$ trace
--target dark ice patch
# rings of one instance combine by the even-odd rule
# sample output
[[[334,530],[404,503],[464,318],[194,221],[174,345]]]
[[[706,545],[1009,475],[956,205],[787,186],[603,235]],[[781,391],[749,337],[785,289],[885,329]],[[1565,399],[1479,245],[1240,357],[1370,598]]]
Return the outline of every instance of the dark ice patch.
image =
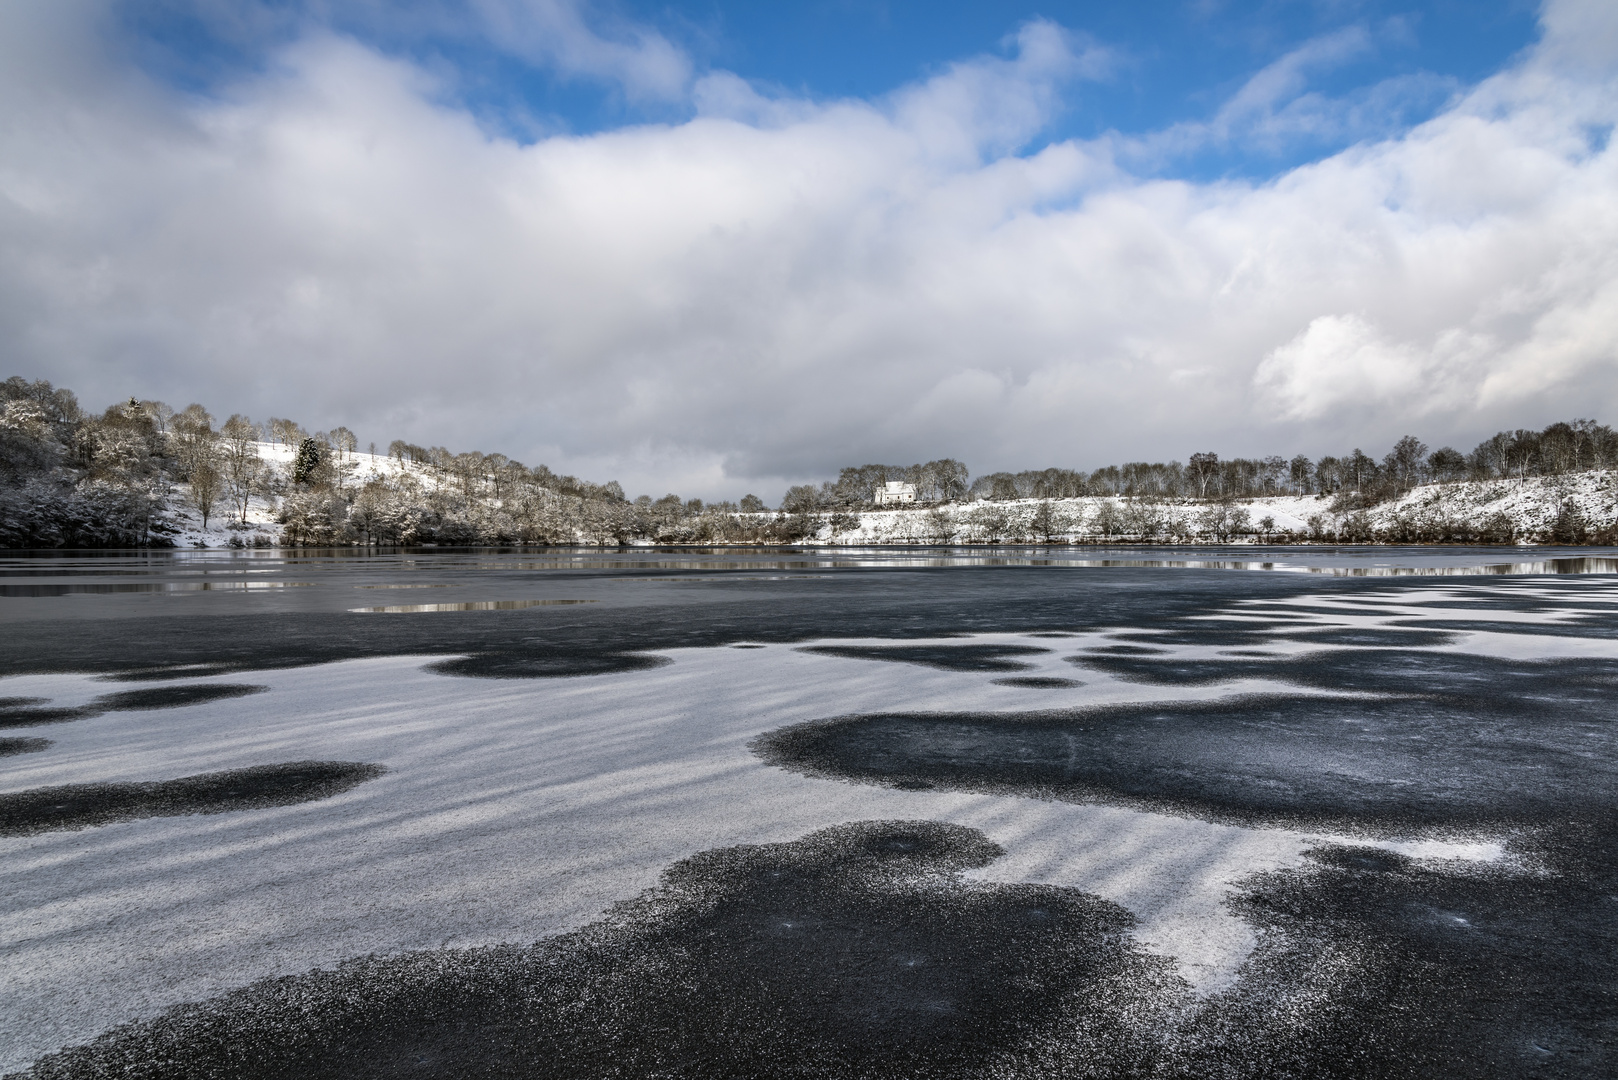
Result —
[[[958,872],[990,863],[1001,850],[976,830],[938,821],[842,824],[792,842],[707,851],[670,867],[658,888],[615,908],[597,924],[537,944],[361,958],[331,969],[271,981],[114,1030],[94,1042],[37,1061],[32,1074],[40,1080],[113,1076],[146,1078],[585,1077],[1046,1077],[1082,1062],[1085,1076],[1145,1075],[1161,1053],[1160,1032],[1185,994],[1168,961],[1145,954],[1126,935],[1133,918],[1123,908],[1070,888],[967,881]]]
[[[13,728],[72,721],[98,716],[108,711],[140,711],[183,707],[218,700],[255,694],[269,690],[267,686],[243,684],[187,684],[146,688],[103,695],[87,705],[74,707],[57,707],[5,706],[4,699],[0,699],[0,728]],[[47,699],[10,699],[29,701],[42,701]]]
[[[303,761],[196,775],[168,781],[76,784],[0,794],[0,835],[16,836],[56,830],[74,830],[133,819],[194,814],[212,814],[293,804],[331,797],[382,774],[386,769],[373,764],[320,761]]]
[[[1490,709],[1515,708],[1527,713],[1548,708],[1601,715],[1602,704],[1618,686],[1618,660],[1602,658],[1564,658],[1534,661],[1515,661],[1473,654],[1391,650],[1323,651],[1263,660],[1248,657],[1166,658],[1083,656],[1067,658],[1070,662],[1129,681],[1162,685],[1209,685],[1246,678],[1266,679],[1335,692],[1433,696],[1481,700]]]
[[[1312,630],[1292,631],[1270,635],[1271,640],[1324,645],[1388,648],[1432,648],[1452,644],[1457,637],[1452,633],[1431,630],[1355,627],[1334,627]]]
[[[766,648],[766,646],[758,644],[736,644],[730,647],[737,649],[761,649]]]
[[[1088,646],[1086,652],[1090,654],[1135,655],[1156,655],[1165,653],[1169,650],[1163,648],[1129,644]]]
[[[130,690],[102,696],[94,701],[94,706],[109,711],[143,711],[184,707],[218,700],[247,696],[269,691],[269,686],[248,684],[195,683]]]
[[[1307,852],[1310,858],[1321,864],[1345,870],[1372,873],[1406,871],[1416,865],[1409,857],[1383,848],[1345,845],[1326,845]]]
[[[994,685],[1038,689],[1058,689],[1079,687],[1084,685],[1083,681],[1057,677],[1031,676],[1018,676],[991,680]]]
[[[40,738],[0,738],[0,757],[43,751],[53,744],[51,740]]]
[[[0,729],[24,727],[65,722],[96,716],[103,711],[95,706],[75,707],[0,707]]]
[[[1313,866],[1256,875],[1243,883],[1231,906],[1260,930],[1260,947],[1246,965],[1239,989],[1214,999],[1185,1034],[1185,1075],[1351,1077],[1609,1077],[1618,1074],[1618,928],[1613,917],[1618,891],[1618,821],[1609,814],[1575,816],[1512,843],[1549,873],[1449,864],[1423,864],[1373,849],[1329,846],[1312,851]]]
[[[801,647],[798,651],[839,657],[914,664],[947,670],[969,672],[1030,670],[1033,666],[1010,658],[1048,653],[1053,650],[1040,647],[1004,644],[983,643],[955,645],[826,645]]]
[[[1104,673],[1122,681],[1162,685],[1211,685],[1246,678],[1284,679],[1284,673],[1273,664],[1220,660],[1083,654],[1063,658],[1068,662],[1093,671]]]
[[[592,652],[557,653],[481,653],[434,662],[426,665],[426,670],[444,675],[496,679],[522,679],[591,676],[647,670],[673,663],[670,657],[638,653]]]
[[[1264,631],[1271,629],[1255,623],[1244,622],[1237,626],[1226,623],[1180,623],[1165,631],[1113,633],[1107,636],[1120,641],[1131,641],[1150,646],[1200,646],[1222,648],[1260,647],[1274,644],[1274,636]]]
[[[51,699],[42,697],[30,697],[12,696],[10,697],[0,697],[0,710],[6,710],[30,707],[47,704]]]
[[[885,713],[840,717],[781,728],[756,740],[751,748],[768,762],[811,776],[888,785],[923,784],[938,788],[1125,805],[1250,826],[1332,827],[1381,833],[1542,820],[1592,804],[1618,804],[1618,728],[1606,708],[1551,710],[1539,701],[1424,698],[1373,700],[1263,696],[1198,703],[1151,703],[1044,712],[927,714]]]

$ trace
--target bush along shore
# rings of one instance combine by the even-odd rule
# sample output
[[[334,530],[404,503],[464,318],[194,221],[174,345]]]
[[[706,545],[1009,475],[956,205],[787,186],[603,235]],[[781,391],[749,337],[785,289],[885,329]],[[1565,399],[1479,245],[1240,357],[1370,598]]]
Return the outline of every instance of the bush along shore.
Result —
[[[1187,462],[1137,462],[1085,471],[1059,468],[973,476],[953,458],[906,466],[867,465],[842,469],[837,480],[791,487],[776,509],[750,494],[736,502],[626,495],[618,483],[596,484],[491,454],[395,443],[362,450],[347,427],[312,433],[284,418],[259,424],[237,413],[220,422],[199,404],[177,411],[160,402],[131,399],[96,414],[82,410],[72,392],[15,377],[0,384],[0,546],[15,548],[555,545],[902,545],[1152,543],[1325,543],[1608,544],[1618,542],[1618,434],[1589,420],[1498,433],[1467,454],[1404,437],[1380,460],[1356,450],[1341,456],[1220,459],[1214,452],[1192,454]]]

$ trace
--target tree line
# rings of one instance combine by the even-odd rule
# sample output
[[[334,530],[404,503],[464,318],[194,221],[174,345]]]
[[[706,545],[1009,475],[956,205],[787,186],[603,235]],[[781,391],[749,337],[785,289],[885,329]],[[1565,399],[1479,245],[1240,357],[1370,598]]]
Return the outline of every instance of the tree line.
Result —
[[[1213,451],[1191,454],[1186,462],[1133,462],[1086,471],[1062,468],[971,475],[965,464],[950,457],[906,466],[871,464],[841,469],[836,480],[792,486],[776,509],[750,493],[737,502],[643,496],[630,500],[616,481],[598,484],[491,453],[459,452],[395,440],[385,452],[393,467],[379,469],[375,443],[363,468],[356,435],[346,427],[310,432],[291,419],[273,417],[260,424],[238,413],[219,421],[198,403],[177,411],[160,401],[130,399],[96,414],[82,409],[71,391],[14,377],[0,384],[0,545],[11,547],[161,546],[179,534],[170,510],[185,506],[207,523],[228,520],[235,544],[271,543],[250,521],[255,504],[280,524],[283,544],[463,544],[782,543],[855,531],[885,483],[912,484],[918,506],[903,527],[909,540],[1046,538],[1079,530],[1073,510],[1047,504],[1085,496],[1106,498],[1081,527],[1100,536],[1169,537],[1253,532],[1235,501],[1271,495],[1330,496],[1332,512],[1348,516],[1425,484],[1557,475],[1618,466],[1618,436],[1608,426],[1582,420],[1496,433],[1466,454],[1405,436],[1379,459],[1360,451],[1312,460],[1304,456],[1222,459]],[[260,446],[281,446],[291,460],[284,468],[264,460]],[[996,503],[1040,503],[1026,511],[995,510]]]
[[[1059,467],[1017,472],[994,472],[970,479],[965,465],[949,459],[911,467],[868,465],[841,469],[838,480],[790,488],[782,507],[823,511],[867,508],[874,503],[874,491],[886,480],[914,483],[917,502],[924,505],[968,501],[1044,500],[1089,497],[1223,501],[1283,496],[1333,495],[1334,510],[1361,509],[1391,500],[1420,485],[1557,475],[1618,467],[1618,432],[1589,419],[1554,423],[1539,431],[1520,429],[1498,432],[1466,454],[1448,446],[1433,450],[1415,436],[1403,436],[1380,460],[1356,448],[1345,454],[1312,460],[1306,456],[1222,459],[1213,451],[1191,454],[1186,462],[1132,462],[1085,471]]]
[[[283,543],[297,545],[535,544],[614,543],[790,542],[810,535],[816,524],[800,517],[770,514],[762,499],[750,494],[737,503],[642,496],[631,501],[617,482],[598,484],[494,454],[392,442],[385,456],[399,467],[378,469],[375,443],[363,467],[357,439],[347,427],[310,432],[291,419],[272,417],[260,424],[239,413],[220,421],[199,403],[177,411],[162,401],[131,399],[96,413],[82,409],[72,391],[15,376],[0,384],[0,547],[100,547],[171,546],[180,531],[170,510],[189,509],[204,525],[228,520],[234,546],[269,545],[273,538],[250,522],[252,508],[272,509]],[[261,446],[284,448],[291,460],[284,467],[265,459]]]

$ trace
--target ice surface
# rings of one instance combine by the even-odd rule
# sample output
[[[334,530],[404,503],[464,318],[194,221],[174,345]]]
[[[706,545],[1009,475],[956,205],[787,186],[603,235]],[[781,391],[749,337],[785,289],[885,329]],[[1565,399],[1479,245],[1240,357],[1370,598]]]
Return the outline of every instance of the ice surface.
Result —
[[[747,748],[759,734],[791,723],[866,711],[1012,711],[1140,701],[1200,701],[1256,692],[1325,693],[1248,678],[1206,686],[1147,686],[1086,670],[1082,686],[996,686],[989,674],[810,653],[793,646],[664,650],[674,663],[653,669],[570,679],[485,680],[434,675],[425,665],[442,657],[390,657],[252,673],[270,692],[149,712],[113,712],[49,727],[50,751],[4,758],[0,791],[105,781],[147,781],[310,758],[384,765],[386,774],[325,801],[220,815],[158,818],[0,840],[1,1070],[114,1026],[254,981],[376,952],[531,941],[578,926],[646,889],[670,863],[711,847],[792,840],[825,825],[873,819],[937,819],[981,829],[1008,852],[980,873],[985,879],[1070,885],[1122,904],[1138,916],[1137,939],[1178,962],[1182,975],[1202,994],[1228,987],[1255,943],[1252,929],[1223,904],[1234,883],[1256,871],[1298,865],[1321,834],[1228,826],[1123,808],[938,791],[911,791],[811,778],[766,765]],[[1475,606],[1488,590],[1421,589],[1262,601],[1265,610],[1292,609],[1303,627],[1366,628],[1474,620],[1489,625],[1435,649],[1516,658],[1618,655],[1618,641],[1578,636],[1576,604],[1618,601],[1612,585],[1588,583],[1577,590],[1544,587],[1541,614]],[[937,641],[1053,649],[1020,655],[1030,677],[1068,678],[1076,672],[1062,657],[1117,642],[1124,625],[1061,639],[1003,633]],[[55,706],[87,705],[109,689],[90,675],[53,674],[0,679],[0,697],[45,697]],[[1410,837],[1380,843],[1414,858],[1498,862],[1504,849],[1498,836]],[[1220,646],[1164,644],[1164,657],[1226,657]],[[1277,656],[1320,651],[1321,645],[1276,641]],[[1558,626],[1557,634],[1512,634],[1501,626]],[[883,645],[884,639],[837,638],[836,646]],[[1221,616],[1259,614],[1257,605],[1233,604]]]

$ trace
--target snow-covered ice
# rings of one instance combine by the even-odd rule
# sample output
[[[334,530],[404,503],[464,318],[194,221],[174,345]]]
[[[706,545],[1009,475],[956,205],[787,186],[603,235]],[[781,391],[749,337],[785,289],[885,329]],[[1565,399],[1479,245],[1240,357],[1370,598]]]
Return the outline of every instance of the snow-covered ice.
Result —
[[[1209,700],[1265,691],[1312,692],[1251,677],[1210,686],[1145,686],[1086,671],[1084,685],[1052,690],[995,685],[987,675],[806,653],[791,645],[662,650],[674,663],[654,670],[571,679],[479,680],[430,673],[423,657],[400,656],[231,675],[227,681],[266,684],[270,693],[165,711],[121,712],[13,732],[53,739],[51,751],[5,759],[0,791],[109,780],[151,780],[312,758],[382,764],[387,774],[326,801],[226,814],[137,820],[82,830],[0,838],[0,930],[6,975],[0,994],[0,1069],[16,1068],[59,1046],[88,1040],[108,1027],[272,975],[293,974],[365,953],[531,941],[587,923],[609,906],[651,887],[669,864],[706,848],[790,840],[830,824],[873,819],[935,819],[979,828],[1007,850],[981,877],[1074,886],[1134,911],[1141,943],[1178,961],[1180,973],[1202,994],[1229,986],[1255,943],[1252,929],[1223,904],[1234,883],[1255,871],[1297,865],[1320,833],[1240,827],[1117,807],[940,791],[910,791],[807,777],[766,765],[747,748],[758,735],[788,724],[860,711],[1010,711],[1138,701]],[[1618,656],[1618,642],[1560,633],[1512,635],[1499,628],[1507,619],[1563,619],[1454,605],[1454,592],[1439,588],[1284,600],[1312,627],[1412,626],[1431,619],[1491,622],[1436,649],[1505,657]],[[0,696],[49,698],[56,705],[84,705],[113,687],[88,675],[51,674],[0,679]],[[1481,834],[1374,841],[1416,858],[1497,862],[1504,852],[1499,838]],[[1053,639],[1013,634],[982,635],[973,641],[1049,648],[1024,675],[1073,675],[1062,656],[1129,627]],[[1171,644],[1163,656],[1209,658],[1219,649]],[[1584,591],[1590,603],[1616,598],[1606,585]],[[1278,643],[1280,656],[1322,646]]]

